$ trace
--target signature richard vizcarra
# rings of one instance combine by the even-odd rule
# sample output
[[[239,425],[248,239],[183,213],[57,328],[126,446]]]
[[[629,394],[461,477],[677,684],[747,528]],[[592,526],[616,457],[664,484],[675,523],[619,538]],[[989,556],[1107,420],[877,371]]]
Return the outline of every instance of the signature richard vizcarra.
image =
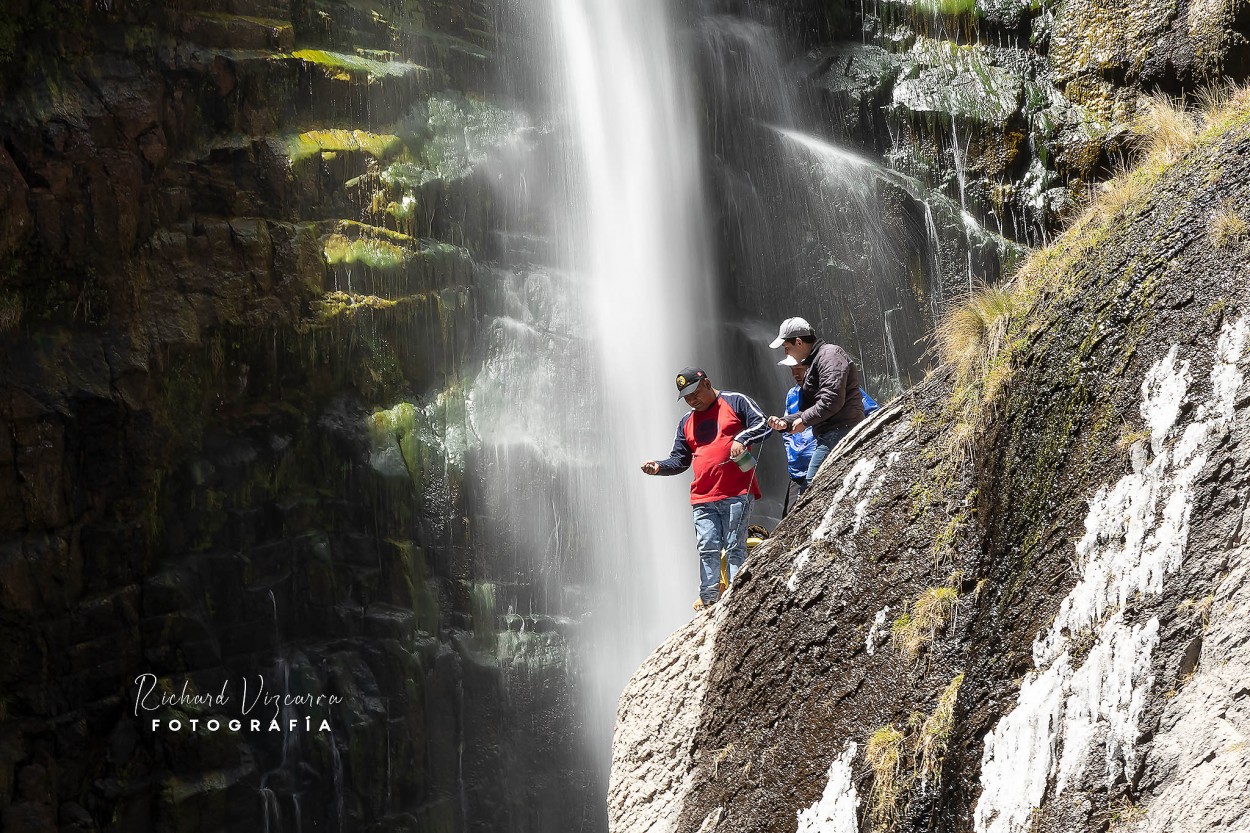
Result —
[[[206,731],[215,732],[224,726],[231,731],[331,731],[328,717],[321,717],[319,721],[310,715],[293,716],[284,710],[292,707],[325,708],[343,703],[340,695],[279,692],[267,691],[263,676],[256,675],[254,684],[246,676],[239,678],[239,696],[236,703],[231,679],[224,681],[219,691],[200,692],[191,690],[189,681],[184,680],[180,690],[174,690],[172,684],[164,687],[156,674],[144,673],[135,678],[136,691],[134,705],[134,717],[171,708],[220,711],[224,714],[201,715],[196,717],[150,718],[152,731],[161,729],[198,731],[202,723]],[[236,716],[229,716],[223,712],[236,711]]]

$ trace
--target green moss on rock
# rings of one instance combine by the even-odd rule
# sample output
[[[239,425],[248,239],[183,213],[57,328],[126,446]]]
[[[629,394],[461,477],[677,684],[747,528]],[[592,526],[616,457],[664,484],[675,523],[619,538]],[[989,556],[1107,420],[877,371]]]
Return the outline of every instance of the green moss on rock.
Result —
[[[288,156],[293,163],[303,160],[319,153],[360,152],[379,160],[383,160],[397,153],[403,146],[398,136],[387,134],[379,134],[357,129],[322,129],[305,132],[288,137],[285,141]]]
[[[381,61],[362,56],[317,49],[302,49],[291,53],[291,57],[323,68],[333,77],[343,80],[352,80],[362,78],[373,79],[389,77],[397,77],[425,72],[425,68],[415,64],[402,61]]]

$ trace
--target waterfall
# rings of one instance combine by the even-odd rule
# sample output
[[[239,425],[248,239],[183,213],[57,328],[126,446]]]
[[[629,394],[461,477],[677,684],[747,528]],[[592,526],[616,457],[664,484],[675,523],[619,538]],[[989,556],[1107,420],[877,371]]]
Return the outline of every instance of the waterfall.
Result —
[[[483,440],[484,506],[479,549],[496,548],[494,584],[504,628],[495,651],[511,673],[553,674],[547,634],[568,635],[568,661],[583,713],[570,718],[587,729],[588,748],[605,777],[617,699],[633,669],[690,614],[699,576],[688,499],[688,477],[647,477],[639,464],[667,456],[685,404],[678,401],[674,378],[683,365],[701,365],[718,384],[717,315],[711,281],[695,109],[688,83],[695,73],[679,57],[674,1],[658,0],[517,0],[520,36],[510,83],[539,116],[535,150],[510,177],[525,185],[506,195],[510,227],[500,233],[502,253],[491,280],[494,319],[484,334],[484,366],[471,387],[470,413],[474,431]]]
[[[638,471],[641,462],[666,456],[684,404],[675,401],[674,373],[687,363],[706,366],[716,383],[712,320],[716,313],[709,284],[696,132],[686,80],[691,74],[678,59],[667,0],[549,0],[556,32],[555,68],[569,134],[563,161],[571,175],[558,223],[565,235],[564,259],[573,273],[587,330],[586,348],[594,354],[594,378],[571,381],[596,388],[598,406],[583,416],[597,427],[589,450],[596,466],[587,479],[582,524],[597,527],[587,540],[600,591],[591,631],[592,655],[589,664],[595,724],[600,731],[611,728],[617,696],[632,669],[687,615],[696,591],[697,568],[684,478],[649,478]]]

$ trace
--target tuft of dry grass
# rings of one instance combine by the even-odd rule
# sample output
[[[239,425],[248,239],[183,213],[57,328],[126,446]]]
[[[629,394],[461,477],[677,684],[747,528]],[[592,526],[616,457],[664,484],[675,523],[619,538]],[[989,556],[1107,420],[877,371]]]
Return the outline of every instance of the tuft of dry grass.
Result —
[[[1210,614],[1215,600],[1214,593],[1200,599],[1185,599],[1178,607],[1178,612],[1183,612],[1194,611],[1200,620],[1204,631],[1209,624]]]
[[[1128,828],[1145,818],[1146,812],[1143,808],[1135,804],[1129,797],[1124,796],[1116,804],[1111,807],[1108,820],[1110,829],[1114,830]]]
[[[954,617],[959,599],[958,591],[953,585],[927,588],[895,622],[891,629],[891,642],[905,659],[913,662],[920,653]]]
[[[1152,177],[1144,176],[1139,170],[1120,167],[1111,178],[1097,186],[1096,195],[1089,209],[1104,221],[1108,221],[1120,214],[1129,206],[1139,201],[1147,193]]]
[[[869,815],[874,833],[887,833],[898,827],[900,801],[919,784],[922,791],[931,783],[940,782],[942,763],[953,733],[955,705],[965,675],[961,672],[950,681],[930,714],[915,712],[910,717],[905,730],[900,730],[891,725],[882,726],[870,736],[865,747],[865,758],[872,772]]]
[[[875,833],[882,833],[893,829],[897,823],[899,799],[908,786],[903,783],[900,770],[904,754],[905,733],[892,726],[885,726],[876,730],[868,739],[865,750],[865,757],[873,773],[873,780],[870,798],[870,815]]]
[[[1016,299],[1009,289],[996,286],[983,286],[967,297],[964,303],[952,309],[947,317],[938,325],[936,332],[939,355],[942,361],[952,364],[962,377],[972,373],[984,375],[990,357],[1001,348],[1011,315],[1016,311]]]
[[[1250,112],[1250,87],[1230,82],[1205,88],[1198,93],[1197,98],[1203,117],[1204,127],[1203,136],[1209,135],[1213,131],[1217,131],[1232,120]]]
[[[1176,161],[1196,145],[1200,131],[1200,116],[1185,106],[1182,100],[1158,92],[1141,100],[1137,115],[1129,125],[1138,149],[1144,158],[1152,159],[1169,164]]]
[[[915,777],[919,779],[923,788],[931,780],[935,782],[940,780],[942,763],[953,730],[955,703],[965,675],[961,672],[952,679],[940,697],[934,711],[921,723],[913,745],[912,755]]]
[[[1130,449],[1135,443],[1149,439],[1151,435],[1149,428],[1136,428],[1127,422],[1123,422],[1120,429],[1120,433],[1116,443],[1117,450],[1124,452]]]
[[[1217,249],[1231,248],[1236,244],[1244,241],[1250,233],[1250,228],[1237,212],[1228,206],[1212,215],[1208,225],[1208,236],[1213,246]]]

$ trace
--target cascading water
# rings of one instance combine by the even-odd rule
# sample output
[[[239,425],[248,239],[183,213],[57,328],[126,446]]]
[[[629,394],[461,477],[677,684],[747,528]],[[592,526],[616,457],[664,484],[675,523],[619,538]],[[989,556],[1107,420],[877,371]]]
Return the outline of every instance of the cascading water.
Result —
[[[652,478],[640,473],[640,463],[667,455],[684,404],[676,401],[675,372],[684,365],[701,364],[718,382],[714,298],[710,285],[697,136],[687,81],[693,73],[678,60],[669,0],[549,0],[516,3],[525,49],[510,80],[532,108],[544,112],[534,152],[515,179],[525,185],[508,196],[512,228],[503,230],[501,264],[492,277],[497,312],[484,337],[485,363],[472,388],[470,409],[473,428],[488,446],[482,451],[489,536],[519,577],[515,585],[495,578],[501,624],[495,652],[510,674],[561,674],[557,634],[567,635],[568,663],[585,713],[570,716],[585,726],[593,755],[605,776],[616,701],[630,673],[688,614],[698,584],[686,478]]]
[[[617,695],[631,670],[681,620],[694,591],[696,570],[683,479],[647,478],[637,470],[642,461],[666,455],[682,405],[675,403],[674,374],[679,367],[695,362],[716,373],[714,341],[709,336],[715,307],[708,284],[695,126],[685,80],[689,74],[678,62],[666,0],[549,0],[559,48],[555,63],[570,133],[565,162],[573,174],[560,221],[568,245],[563,252],[575,275],[589,349],[595,357],[594,379],[570,380],[573,385],[597,387],[599,403],[583,417],[595,425],[594,470],[586,480],[585,523],[597,527],[589,552],[600,587],[592,636],[594,657],[591,664],[598,728],[610,728]]]
[[[824,122],[815,90],[789,60],[787,43],[768,8],[705,1],[706,12],[695,28],[700,77],[708,104],[708,131],[717,200],[720,204],[721,274],[734,276],[723,290],[730,302],[726,317],[742,324],[732,332],[755,332],[774,327],[780,319],[799,313],[813,322],[821,334],[844,345],[856,356],[870,389],[887,398],[918,377],[924,363],[913,343],[924,334],[931,320],[928,285],[937,241],[930,239],[923,204],[897,183],[851,164],[830,165],[829,141],[817,137]],[[776,410],[790,379],[771,366],[764,375],[742,373],[738,384],[768,400],[768,406]],[[751,368],[769,340],[758,336],[748,341],[729,335],[727,348],[735,368]],[[767,492],[769,472],[762,472]]]

